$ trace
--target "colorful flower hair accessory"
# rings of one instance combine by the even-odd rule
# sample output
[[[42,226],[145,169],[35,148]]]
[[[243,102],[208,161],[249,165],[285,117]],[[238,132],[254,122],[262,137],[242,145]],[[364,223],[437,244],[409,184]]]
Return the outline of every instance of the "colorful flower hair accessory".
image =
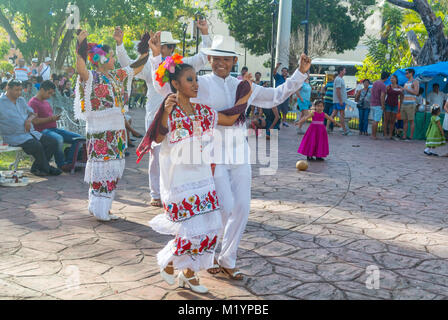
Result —
[[[177,53],[172,56],[168,56],[165,60],[165,61],[161,63],[156,71],[156,80],[160,85],[162,88],[165,84],[165,83],[169,82],[169,73],[174,73],[175,69],[178,65],[183,63],[183,60],[182,62],[183,57]]]
[[[98,66],[99,63],[104,64],[108,62],[110,58],[110,53],[105,51],[103,45],[94,43],[89,43],[88,46],[88,59],[93,65]]]

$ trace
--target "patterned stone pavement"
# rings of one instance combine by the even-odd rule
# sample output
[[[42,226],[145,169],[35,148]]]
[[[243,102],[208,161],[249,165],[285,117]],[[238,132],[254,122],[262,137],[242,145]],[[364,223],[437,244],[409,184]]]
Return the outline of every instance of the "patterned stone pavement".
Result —
[[[32,177],[32,184],[23,188],[0,188],[0,298],[5,299],[446,299],[448,295],[448,177],[447,173],[448,159],[424,156],[422,141],[402,142],[381,140],[377,141],[355,135],[346,137],[338,133],[330,135],[331,156],[324,162],[312,162],[307,172],[297,172],[295,162],[302,157],[297,155],[298,142],[294,127],[281,130],[279,141],[279,168],[274,176],[260,175],[259,165],[253,165],[252,202],[250,219],[240,247],[238,265],[247,276],[243,282],[230,281],[223,275],[216,277],[201,272],[202,283],[210,288],[210,293],[203,296],[164,283],[159,276],[155,255],[170,238],[153,232],[146,223],[161,210],[148,207],[147,160],[136,166],[134,154],[129,158],[123,180],[119,182],[117,197],[111,211],[123,219],[116,222],[100,223],[87,213],[87,187],[82,181],[82,173],[48,178]],[[143,128],[143,110],[132,110],[137,129]]]

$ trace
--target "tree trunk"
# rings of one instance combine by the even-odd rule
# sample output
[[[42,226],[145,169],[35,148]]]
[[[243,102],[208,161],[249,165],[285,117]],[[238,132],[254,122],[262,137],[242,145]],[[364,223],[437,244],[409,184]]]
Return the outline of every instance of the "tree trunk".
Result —
[[[443,30],[444,26],[441,18],[436,17],[432,9],[427,0],[413,0],[413,2],[409,2],[404,0],[386,0],[389,2],[403,8],[414,10],[419,14],[428,33],[428,38],[425,44],[418,54],[414,58],[417,65],[422,65],[433,64],[442,61],[448,61],[448,43]],[[415,43],[411,37],[410,41],[411,48],[415,47]]]
[[[57,54],[57,58],[55,64],[56,71],[62,71],[62,68],[65,60],[70,49],[70,44],[73,39],[74,30],[73,29],[69,29],[65,34]]]

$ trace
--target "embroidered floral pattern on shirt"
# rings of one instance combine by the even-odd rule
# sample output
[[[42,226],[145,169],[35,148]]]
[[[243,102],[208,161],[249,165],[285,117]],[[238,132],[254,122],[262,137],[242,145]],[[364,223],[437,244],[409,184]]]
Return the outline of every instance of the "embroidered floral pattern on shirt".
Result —
[[[183,255],[188,255],[195,256],[200,255],[208,251],[213,252],[216,246],[217,238],[216,234],[213,238],[206,236],[202,239],[198,245],[193,245],[191,241],[187,239],[176,237],[174,243],[174,252],[173,254],[178,256]]]
[[[87,133],[87,152],[90,159],[106,161],[111,160],[118,159],[122,159],[124,155],[124,152],[127,147],[126,143],[127,139],[125,130],[118,130],[114,131],[106,131],[98,133]]]
[[[196,215],[204,214],[215,210],[219,208],[218,200],[215,189],[214,190],[200,196],[198,195],[193,195],[189,197],[175,203],[163,203],[165,212],[166,212],[168,219],[174,222],[179,222],[187,220],[191,218]]]
[[[118,178],[115,180],[95,182],[91,182],[90,184],[91,192],[97,196],[103,194],[108,194],[115,190],[119,179]]]
[[[93,89],[91,95],[91,101],[92,111],[100,111],[115,107],[121,108],[124,114],[124,109],[123,109],[127,99],[127,95],[125,92],[123,82],[128,76],[125,70],[121,69],[114,71],[110,71],[111,80],[105,76],[95,71],[92,71],[93,79]],[[81,107],[81,111],[85,113],[84,88],[80,87]]]
[[[207,132],[211,133],[214,124],[216,113],[211,110],[208,106],[197,104],[194,105],[195,115],[186,115],[180,107],[176,106],[169,118],[169,139],[170,143],[175,143],[193,136],[200,136]]]

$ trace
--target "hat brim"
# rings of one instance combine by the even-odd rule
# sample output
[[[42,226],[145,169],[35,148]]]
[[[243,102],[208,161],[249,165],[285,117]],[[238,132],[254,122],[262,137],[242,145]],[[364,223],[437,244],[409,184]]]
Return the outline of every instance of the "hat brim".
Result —
[[[209,48],[200,49],[202,50],[200,51],[209,56],[230,56],[235,57],[242,56],[241,54],[234,52],[217,50]]]
[[[174,41],[161,42],[161,45],[173,44],[177,44],[180,43],[180,40],[172,40]]]

